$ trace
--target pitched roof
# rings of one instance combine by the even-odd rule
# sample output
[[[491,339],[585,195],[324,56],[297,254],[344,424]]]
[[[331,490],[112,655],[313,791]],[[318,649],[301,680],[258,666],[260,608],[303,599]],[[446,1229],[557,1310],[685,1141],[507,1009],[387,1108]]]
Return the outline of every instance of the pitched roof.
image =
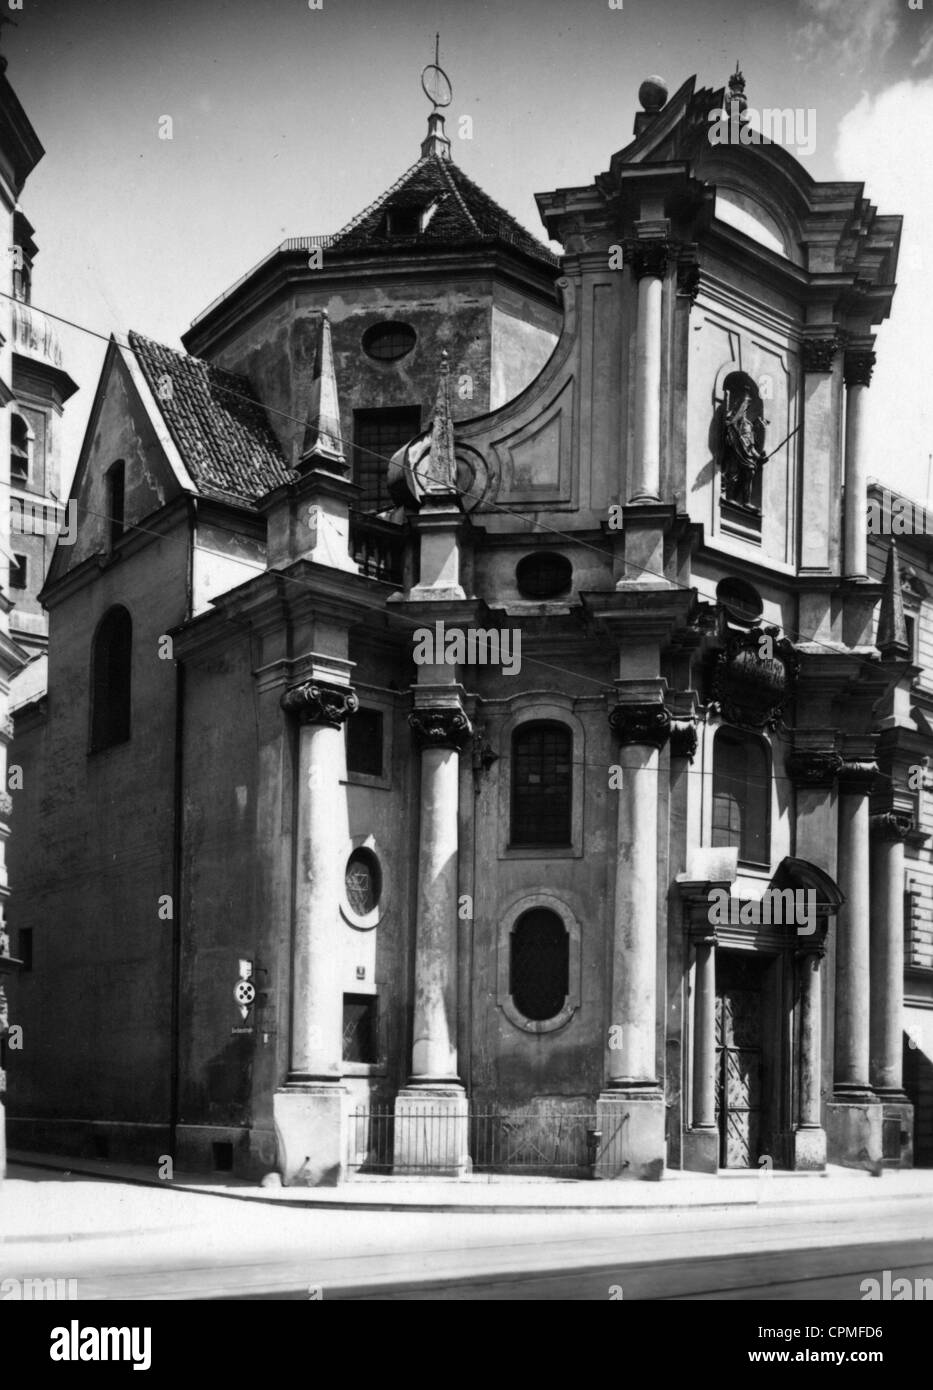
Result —
[[[377,199],[333,236],[332,249],[344,250],[399,245],[420,246],[469,243],[481,239],[499,240],[514,246],[528,255],[553,267],[559,266],[558,257],[523,228],[513,217],[482,190],[449,158],[429,153],[423,156]],[[433,205],[437,206],[425,227],[416,235],[401,235],[386,228],[385,214],[389,211],[417,208],[426,210]]]
[[[165,346],[132,331],[128,340],[171,434],[200,492],[227,501],[251,503],[273,488],[295,477],[288,468],[264,411],[246,378]]]

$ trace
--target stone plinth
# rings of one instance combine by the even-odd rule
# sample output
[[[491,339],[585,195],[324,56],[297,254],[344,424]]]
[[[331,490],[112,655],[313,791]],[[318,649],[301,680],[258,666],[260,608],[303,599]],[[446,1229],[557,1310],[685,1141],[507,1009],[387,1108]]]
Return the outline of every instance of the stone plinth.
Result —
[[[460,1177],[469,1171],[468,1101],[464,1090],[457,1086],[418,1086],[406,1088],[398,1093],[395,1104],[393,1170],[395,1175],[413,1174]]]
[[[643,1089],[635,1087],[604,1092],[597,1099],[597,1127],[601,1132],[600,1146],[594,1175],[601,1179],[632,1178],[657,1181],[663,1176],[666,1158],[665,1107],[663,1095],[658,1088]]]
[[[343,1086],[326,1083],[290,1083],[273,1095],[273,1109],[278,1151],[278,1166],[285,1186],[337,1186],[345,1176],[347,1146],[346,1091]]]

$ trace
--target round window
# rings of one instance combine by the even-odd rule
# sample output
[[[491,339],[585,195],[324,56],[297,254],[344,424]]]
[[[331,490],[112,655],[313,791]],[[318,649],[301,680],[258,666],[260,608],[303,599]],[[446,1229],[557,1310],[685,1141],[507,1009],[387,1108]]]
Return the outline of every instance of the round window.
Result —
[[[406,356],[414,348],[417,338],[415,331],[411,326],[400,322],[374,324],[363,333],[362,344],[364,352],[375,360],[392,362],[397,361]]]
[[[380,900],[382,888],[382,875],[378,860],[371,850],[363,848],[354,851],[348,859],[345,875],[345,881],[347,900],[352,911],[360,917],[364,917],[374,911]]]
[[[717,586],[717,599],[729,617],[738,622],[754,622],[761,614],[763,605],[757,590],[748,582],[735,578],[725,578]]]
[[[523,596],[534,599],[554,598],[569,592],[572,580],[572,564],[566,556],[552,551],[540,550],[525,556],[516,565],[516,580],[519,591]]]

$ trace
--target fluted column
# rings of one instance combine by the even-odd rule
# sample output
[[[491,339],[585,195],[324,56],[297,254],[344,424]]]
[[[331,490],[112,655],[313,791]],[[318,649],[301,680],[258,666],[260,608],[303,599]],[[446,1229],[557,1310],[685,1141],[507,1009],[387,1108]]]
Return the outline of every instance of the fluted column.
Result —
[[[871,925],[870,1080],[877,1093],[904,1099],[902,1061],[904,950],[904,840],[911,827],[910,818],[889,812],[872,817],[871,878]]]
[[[867,454],[865,434],[865,416],[867,408],[867,395],[875,354],[868,348],[846,349],[844,360],[844,378],[846,391],[844,536],[844,573],[851,577],[867,576],[867,522],[866,499],[867,477]]]
[[[634,452],[630,499],[634,502],[659,499],[660,477],[661,322],[663,280],[667,270],[669,249],[667,240],[655,237],[636,242],[631,252],[631,260],[637,284],[637,322],[635,356],[634,433]]]
[[[349,832],[346,799],[346,761],[342,724],[358,707],[358,698],[351,688],[314,679],[286,690],[281,701],[284,712],[298,718],[297,805],[294,919],[292,949],[292,1015],[287,1083],[275,1093],[273,1104],[280,1168],[287,1185],[336,1185],[342,1178],[346,1161],[345,1090],[342,1084],[342,993],[338,971],[340,959],[339,912]]]

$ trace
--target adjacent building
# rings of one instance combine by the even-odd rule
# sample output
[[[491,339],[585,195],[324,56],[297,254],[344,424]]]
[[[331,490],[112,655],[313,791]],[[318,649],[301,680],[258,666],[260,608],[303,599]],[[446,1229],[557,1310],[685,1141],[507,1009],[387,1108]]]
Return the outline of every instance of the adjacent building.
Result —
[[[20,1009],[36,1040],[17,1069],[13,1127],[20,1144],[258,1173],[276,1167],[290,1183],[333,1183],[355,1172],[510,1169],[656,1178],[666,1169],[910,1165],[915,1117],[903,1081],[904,835],[925,839],[893,727],[912,668],[902,575],[891,547],[869,553],[863,425],[878,325],[892,307],[901,219],[877,213],[859,184],[816,182],[781,145],[744,140],[744,81],[737,73],[728,92],[646,81],[632,139],[593,182],[537,197],[560,263],[458,170],[436,111],[416,165],[340,234],[286,242],[194,322],[181,355],[136,334],[107,353],[72,491],[79,519],[76,543],[57,547],[42,598],[50,620],[48,693],[16,713],[29,850],[15,864],[35,953]],[[709,114],[730,109],[717,143]]]
[[[19,570],[13,553],[20,539],[12,530],[11,486],[20,443],[15,410],[16,370],[13,295],[21,292],[26,255],[19,241],[26,223],[17,202],[27,179],[45,152],[6,75],[7,59],[0,54],[0,217],[2,224],[0,267],[0,1180],[4,1176],[6,1163],[5,1132],[6,1067],[8,1046],[19,1045],[21,1033],[10,1035],[9,1007],[4,988],[5,977],[21,966],[20,956],[12,954],[8,926],[9,881],[7,871],[7,843],[10,835],[13,798],[8,790],[7,763],[13,727],[9,712],[11,686],[15,677],[29,659],[29,653],[18,641],[20,634],[10,612],[19,595]]]

